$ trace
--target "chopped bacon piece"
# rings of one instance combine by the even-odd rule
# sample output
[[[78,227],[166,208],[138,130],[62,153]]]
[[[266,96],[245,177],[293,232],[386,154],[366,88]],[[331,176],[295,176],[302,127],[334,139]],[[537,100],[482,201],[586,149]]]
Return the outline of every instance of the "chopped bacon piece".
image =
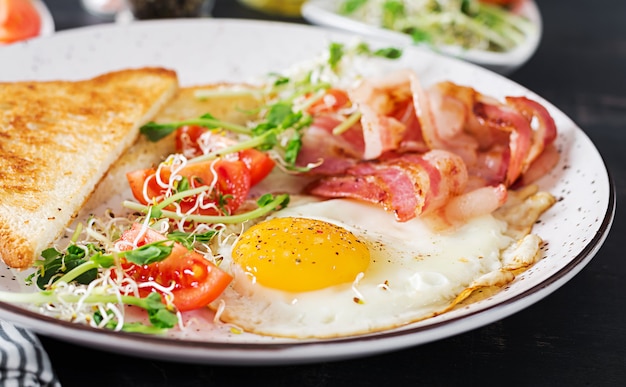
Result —
[[[340,197],[357,199],[380,205],[386,210],[394,212],[398,220],[403,221],[414,217],[418,197],[408,175],[405,171],[373,162],[365,162],[348,170],[348,174],[328,177],[314,183],[309,189],[313,195],[328,197]]]
[[[408,152],[415,152],[424,153],[431,149],[427,146],[423,136],[419,121],[417,117],[412,98],[406,101],[397,105],[397,109],[391,114],[393,116],[405,125],[406,129],[397,149],[394,150],[399,153]]]

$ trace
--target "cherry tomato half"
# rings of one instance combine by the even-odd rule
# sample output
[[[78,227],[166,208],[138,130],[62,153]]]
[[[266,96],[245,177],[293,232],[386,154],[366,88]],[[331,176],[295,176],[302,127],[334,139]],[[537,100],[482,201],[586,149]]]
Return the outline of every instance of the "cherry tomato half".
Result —
[[[176,151],[184,154],[188,157],[194,157],[202,155],[202,151],[199,145],[198,141],[202,134],[204,134],[208,129],[195,125],[187,125],[176,129],[175,140]]]
[[[273,160],[265,153],[255,149],[246,149],[238,152],[239,159],[243,161],[250,171],[251,185],[254,186],[265,178],[272,170],[275,164]],[[199,126],[190,125],[183,126],[177,129],[175,141],[176,141],[176,148],[177,152],[182,153],[188,157],[194,157],[202,155],[203,153],[198,142],[201,136],[209,130]]]
[[[185,247],[177,242],[172,242],[174,246],[171,254],[162,261],[146,265],[138,265],[125,261],[123,266],[129,276],[139,282],[153,281],[163,286],[167,287],[175,284],[172,293],[174,297],[173,303],[179,311],[187,311],[201,308],[206,306],[220,295],[232,280],[232,276],[222,270],[198,253]],[[145,230],[145,234],[139,241],[138,246],[166,239],[163,235],[149,228]],[[131,229],[124,232],[120,239],[132,244],[142,232],[142,224],[134,224]],[[158,291],[155,287],[152,291]]]
[[[216,207],[200,208],[193,212],[206,215],[215,215],[223,213],[230,214],[234,213],[245,200],[249,192],[251,185],[250,171],[244,162],[240,160],[227,160],[221,159],[189,164],[177,173],[186,178],[191,188],[195,188],[206,185],[213,186],[211,193],[202,203],[206,204],[213,203]],[[133,195],[139,202],[146,205],[152,204],[152,200],[160,200],[167,190],[159,185],[156,178],[157,171],[153,168],[129,172],[126,176]],[[183,212],[188,212],[195,204],[196,196],[184,199],[179,203]],[[167,168],[162,168],[160,176],[162,182],[169,182],[171,171]],[[146,195],[144,195],[144,186],[146,186]],[[172,206],[165,207],[171,210]]]
[[[255,185],[261,181],[273,170],[275,163],[266,153],[253,149],[247,149],[239,152],[239,158],[247,167],[250,172],[251,186]]]

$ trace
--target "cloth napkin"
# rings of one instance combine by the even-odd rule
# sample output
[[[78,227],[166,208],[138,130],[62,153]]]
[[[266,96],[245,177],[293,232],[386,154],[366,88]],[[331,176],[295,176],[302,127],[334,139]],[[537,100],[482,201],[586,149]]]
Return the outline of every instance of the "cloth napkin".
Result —
[[[50,360],[39,340],[33,333],[25,329],[0,320],[0,386],[7,387],[37,387],[41,386],[50,387],[60,387],[61,385],[57,377],[52,368]]]

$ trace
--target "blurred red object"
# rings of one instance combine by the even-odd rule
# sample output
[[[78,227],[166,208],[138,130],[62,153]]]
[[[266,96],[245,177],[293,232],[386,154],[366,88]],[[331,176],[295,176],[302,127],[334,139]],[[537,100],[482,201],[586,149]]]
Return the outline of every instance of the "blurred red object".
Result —
[[[41,28],[41,18],[36,8],[30,0],[0,0],[0,43],[10,43],[34,37],[39,35]]]

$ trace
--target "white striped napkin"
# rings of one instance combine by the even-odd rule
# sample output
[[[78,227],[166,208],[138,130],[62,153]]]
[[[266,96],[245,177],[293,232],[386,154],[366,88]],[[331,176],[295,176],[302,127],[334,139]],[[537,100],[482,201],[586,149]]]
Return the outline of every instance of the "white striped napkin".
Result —
[[[39,340],[33,333],[25,329],[0,320],[0,386],[7,387],[38,387],[42,386],[49,387],[60,387],[61,385],[57,377],[52,368],[50,360]]]

